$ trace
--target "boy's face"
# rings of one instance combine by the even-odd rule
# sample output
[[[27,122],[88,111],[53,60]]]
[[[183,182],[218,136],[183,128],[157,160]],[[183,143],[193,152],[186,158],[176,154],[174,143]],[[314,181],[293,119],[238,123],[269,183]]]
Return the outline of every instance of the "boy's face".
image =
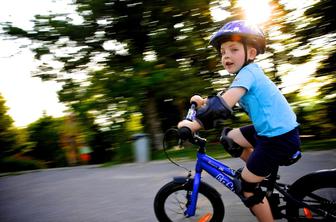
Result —
[[[228,42],[223,42],[221,45],[221,60],[222,64],[226,71],[230,73],[235,73],[241,69],[245,62],[245,53],[243,44],[239,42],[235,41],[226,41]],[[252,59],[252,61],[255,57],[254,52],[250,51],[256,49],[249,47],[247,49],[247,59]]]

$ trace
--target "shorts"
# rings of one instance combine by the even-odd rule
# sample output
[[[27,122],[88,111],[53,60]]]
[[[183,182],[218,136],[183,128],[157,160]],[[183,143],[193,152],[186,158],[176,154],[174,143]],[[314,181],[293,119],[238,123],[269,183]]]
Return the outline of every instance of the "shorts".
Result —
[[[287,160],[291,158],[293,154],[300,150],[300,146],[301,144],[299,136],[299,131],[297,127],[290,131],[281,135],[273,137],[259,136],[256,131],[253,125],[249,125],[240,128],[241,133],[254,148],[254,150],[247,161],[246,164],[247,169],[255,175],[265,177],[269,175],[273,170],[287,162]]]

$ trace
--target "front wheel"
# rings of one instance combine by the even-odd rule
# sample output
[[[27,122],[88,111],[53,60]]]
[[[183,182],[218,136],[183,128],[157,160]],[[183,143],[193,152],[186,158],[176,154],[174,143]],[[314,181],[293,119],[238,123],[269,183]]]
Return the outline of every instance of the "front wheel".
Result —
[[[320,171],[313,173],[307,175],[301,178],[292,185],[289,191],[293,197],[307,204],[323,211],[324,211],[325,215],[318,214],[306,208],[301,207],[289,202],[287,204],[287,214],[289,222],[309,221],[313,221],[336,222],[336,170],[327,170],[325,171]]]
[[[163,222],[201,221],[214,222],[219,222],[223,221],[224,215],[224,206],[220,196],[217,191],[207,184],[202,181],[200,185],[197,204],[195,216],[187,218],[184,214],[188,205],[188,200],[191,196],[193,184],[193,180],[189,180],[184,183],[178,183],[174,181],[171,182],[162,187],[157,194],[154,201],[154,210],[158,221]]]

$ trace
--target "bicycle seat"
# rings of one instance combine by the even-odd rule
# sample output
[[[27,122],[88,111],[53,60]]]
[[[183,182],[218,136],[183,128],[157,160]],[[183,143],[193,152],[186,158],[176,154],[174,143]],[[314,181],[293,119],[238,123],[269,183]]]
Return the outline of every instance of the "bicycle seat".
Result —
[[[301,158],[302,154],[300,150],[299,150],[291,156],[283,165],[283,166],[287,166],[291,165],[295,163]]]

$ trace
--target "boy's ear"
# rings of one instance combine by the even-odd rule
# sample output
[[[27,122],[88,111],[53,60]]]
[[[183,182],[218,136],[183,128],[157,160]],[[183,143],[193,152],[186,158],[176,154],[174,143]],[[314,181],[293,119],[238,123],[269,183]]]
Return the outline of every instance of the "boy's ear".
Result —
[[[256,58],[257,54],[257,49],[253,47],[249,47],[248,54],[248,56],[250,60],[254,60]]]

